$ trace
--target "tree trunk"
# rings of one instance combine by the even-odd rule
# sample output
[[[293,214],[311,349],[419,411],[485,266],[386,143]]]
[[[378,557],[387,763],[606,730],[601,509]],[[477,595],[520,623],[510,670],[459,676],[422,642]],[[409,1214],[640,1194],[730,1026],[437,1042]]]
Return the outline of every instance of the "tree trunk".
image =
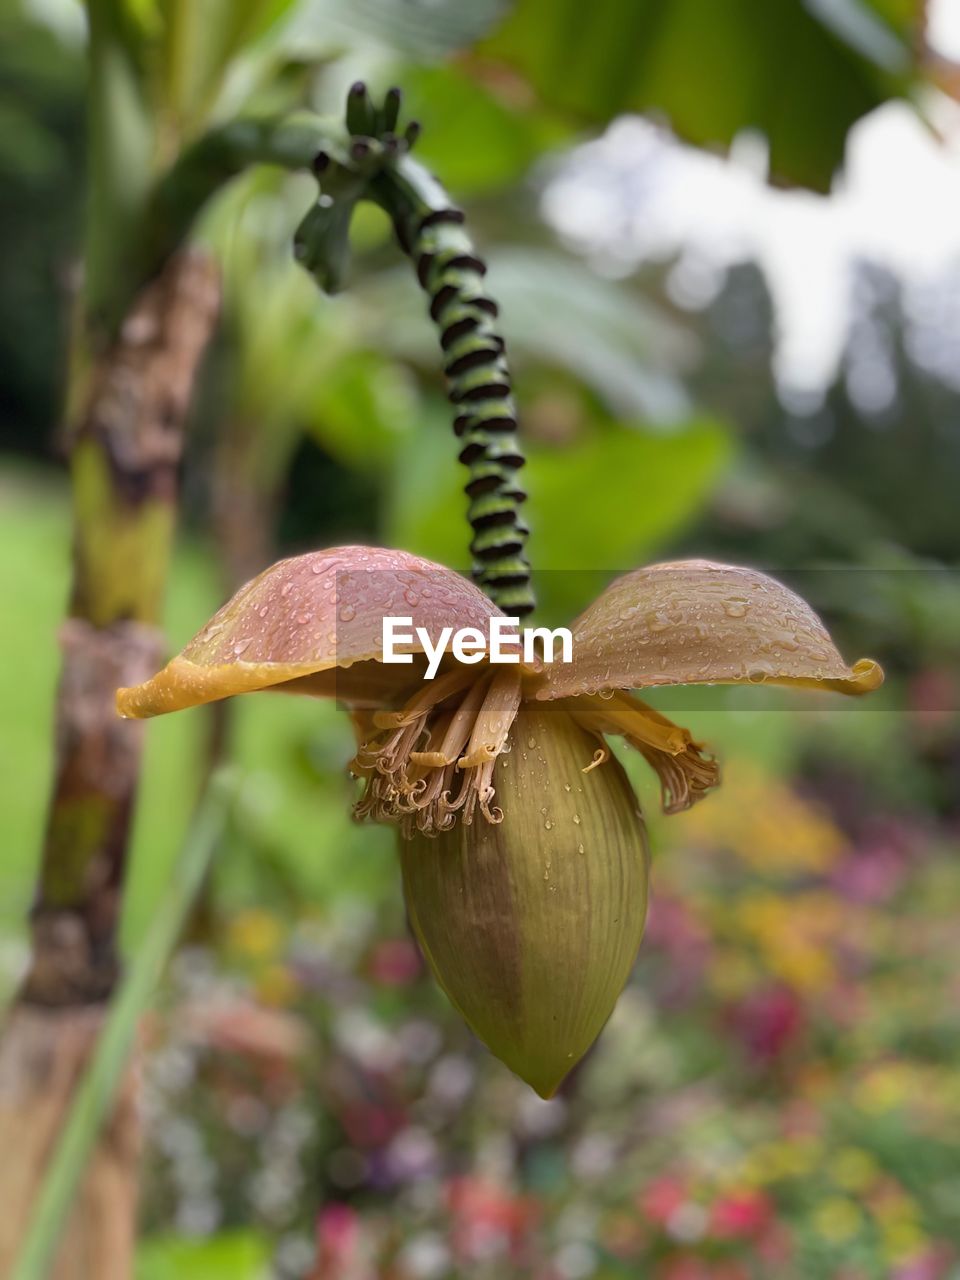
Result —
[[[215,324],[220,294],[215,271],[208,259],[185,253],[172,260],[131,306],[114,344],[94,361],[80,394],[72,387],[76,412],[71,451],[74,498],[74,577],[69,612],[62,634],[63,664],[56,715],[56,762],[40,879],[32,917],[32,950],[28,972],[0,1046],[0,1149],[17,1156],[4,1161],[0,1181],[5,1212],[0,1234],[0,1275],[7,1275],[38,1183],[118,975],[117,924],[142,747],[143,725],[118,719],[113,701],[116,687],[141,682],[161,664],[164,646],[160,622],[173,531],[184,425],[198,369]],[[59,1280],[124,1280],[132,1271],[137,1175],[138,1138],[131,1075],[89,1170],[53,1275]]]
[[[5,1211],[0,1217],[0,1275],[9,1276],[41,1182],[102,1023],[102,1004],[54,1009],[21,1004],[14,1008],[0,1046],[0,1150],[17,1154],[0,1162],[0,1192]],[[133,1273],[140,1138],[136,1108],[135,1069],[129,1069],[111,1117],[100,1136],[50,1272],[51,1280],[128,1280]]]

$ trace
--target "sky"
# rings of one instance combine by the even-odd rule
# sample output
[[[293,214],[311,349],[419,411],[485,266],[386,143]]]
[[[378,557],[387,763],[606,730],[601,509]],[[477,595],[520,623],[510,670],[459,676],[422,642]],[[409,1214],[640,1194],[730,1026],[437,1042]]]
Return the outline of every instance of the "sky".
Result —
[[[727,160],[680,145],[661,129],[640,118],[628,116],[613,123],[602,139],[579,148],[543,193],[543,212],[568,243],[589,255],[600,270],[613,275],[629,273],[640,261],[680,255],[668,281],[674,300],[692,308],[704,305],[721,286],[727,266],[751,257],[763,266],[774,302],[778,327],[776,369],[782,395],[797,408],[816,408],[821,392],[836,372],[852,315],[853,268],[858,259],[868,258],[894,271],[903,282],[908,298],[922,299],[951,266],[960,269],[960,104],[935,94],[923,105],[940,138],[906,104],[890,103],[859,122],[849,135],[846,168],[828,197],[771,189],[764,181],[766,159],[763,138],[745,137],[736,142]],[[931,0],[927,38],[936,51],[960,62],[960,0]]]

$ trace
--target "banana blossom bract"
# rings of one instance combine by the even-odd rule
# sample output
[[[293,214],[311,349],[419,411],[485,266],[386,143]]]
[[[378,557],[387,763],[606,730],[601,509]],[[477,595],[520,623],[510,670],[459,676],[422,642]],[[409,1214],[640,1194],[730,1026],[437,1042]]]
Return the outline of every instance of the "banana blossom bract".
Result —
[[[846,666],[821,621],[803,600],[779,582],[755,570],[698,561],[657,564],[618,577],[572,624],[572,662],[466,666],[447,656],[436,679],[426,682],[422,642],[411,639],[409,665],[382,662],[382,619],[406,616],[436,644],[445,627],[487,629],[498,608],[460,574],[402,551],[347,546],[280,561],[243,587],[163,670],[143,685],[117,691],[122,716],[149,717],[242,693],[269,690],[337,698],[351,713],[360,746],[350,768],[366,784],[357,815],[397,824],[409,917],[430,967],[450,999],[490,1050],[546,1097],[595,1040],[628,977],[641,939],[646,911],[648,856],[643,820],[632,787],[605,740],[615,734],[640,751],[659,777],[665,812],[685,810],[719,783],[718,766],[691,736],[628,691],[656,686],[710,683],[775,683],[861,694],[879,687],[883,673],[873,660]]]

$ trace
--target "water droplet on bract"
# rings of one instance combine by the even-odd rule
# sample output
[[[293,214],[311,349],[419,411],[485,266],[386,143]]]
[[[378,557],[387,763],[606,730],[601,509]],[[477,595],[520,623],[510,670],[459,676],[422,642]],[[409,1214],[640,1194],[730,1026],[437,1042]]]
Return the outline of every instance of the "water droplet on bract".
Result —
[[[573,816],[573,822],[579,826],[581,822],[581,816],[576,812]]]
[[[299,625],[307,625],[310,621],[310,615],[306,614],[300,614],[296,616],[296,620]]]
[[[286,597],[292,589],[293,583],[289,581],[284,583],[281,589],[280,593],[282,597]]]
[[[732,618],[741,618],[745,617],[749,607],[749,603],[743,599],[737,598],[730,598],[722,601],[722,607],[726,615]]]
[[[419,601],[418,595],[413,591],[409,589],[405,589],[403,593],[404,600],[410,605],[415,606]]]
[[[239,656],[249,647],[250,639],[241,640],[234,644],[233,649],[234,656]]]
[[[537,745],[535,737],[532,736],[528,738],[527,743],[528,747],[533,748]]]
[[[564,791],[569,793],[571,791],[571,787],[570,784],[569,784],[564,783],[563,786]]]
[[[598,691],[598,696],[604,700],[609,700],[613,699],[615,691],[613,689],[605,688]]]
[[[549,830],[553,829],[554,823],[549,818],[544,821],[544,828],[549,831]]]
[[[768,677],[768,672],[762,669],[755,668],[748,671],[747,676],[748,683],[759,684],[765,682]]]
[[[339,617],[342,622],[349,622],[354,618],[356,613],[355,607],[349,604],[345,604],[339,611]]]
[[[582,843],[578,845],[578,853],[582,855],[585,853],[585,847]]]
[[[323,572],[325,567],[322,562],[316,561],[311,566],[311,572],[315,575],[319,576]]]
[[[261,619],[266,618],[269,611],[269,606],[265,604],[258,610],[258,614]]]

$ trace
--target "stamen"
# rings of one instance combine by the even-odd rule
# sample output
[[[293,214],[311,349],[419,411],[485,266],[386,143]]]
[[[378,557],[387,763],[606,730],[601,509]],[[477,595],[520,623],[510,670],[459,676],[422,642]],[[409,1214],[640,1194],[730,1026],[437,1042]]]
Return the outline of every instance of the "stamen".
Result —
[[[500,672],[493,678],[472,732],[467,753],[457,766],[461,769],[467,769],[495,759],[501,752],[518,711],[521,697],[521,682],[516,672]]]
[[[355,810],[356,817],[398,823],[407,836],[418,830],[430,836],[453,826],[459,813],[465,825],[473,821],[477,806],[487,822],[502,822],[502,811],[494,805],[493,773],[497,756],[502,752],[520,704],[521,677],[517,670],[492,676],[486,668],[482,673],[454,671],[435,681],[429,690],[421,690],[398,712],[377,712],[373,717],[374,735],[360,747],[350,768],[367,783]]]
[[[701,799],[720,782],[719,766],[713,758],[703,756],[698,744],[691,742],[684,753],[673,757],[640,747],[642,754],[660,778],[662,807],[665,814],[672,814],[686,810]]]
[[[660,779],[663,811],[669,815],[689,808],[720,782],[719,767],[714,759],[703,754],[702,745],[694,742],[688,730],[676,725],[648,704],[622,691],[617,691],[612,698],[602,699],[594,695],[583,696],[566,704],[575,720],[594,734],[618,734],[642,753]],[[587,772],[602,761],[596,758],[583,772]]]
[[[592,761],[580,771],[585,774],[589,773],[599,766],[606,763],[610,757],[610,751],[605,744],[595,751]]]
[[[410,699],[400,712],[376,712],[373,716],[373,723],[379,730],[398,727],[428,712],[449,696],[472,684],[477,680],[475,673],[456,668],[430,682],[425,681],[422,689]]]

